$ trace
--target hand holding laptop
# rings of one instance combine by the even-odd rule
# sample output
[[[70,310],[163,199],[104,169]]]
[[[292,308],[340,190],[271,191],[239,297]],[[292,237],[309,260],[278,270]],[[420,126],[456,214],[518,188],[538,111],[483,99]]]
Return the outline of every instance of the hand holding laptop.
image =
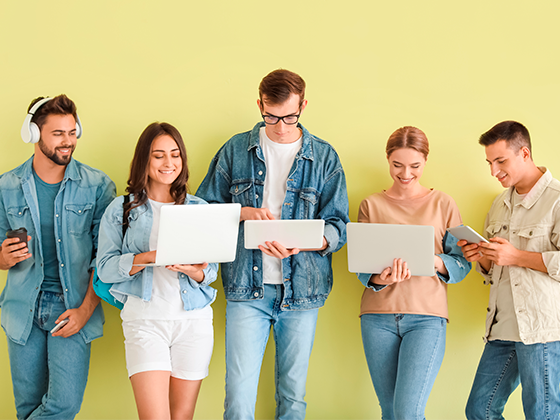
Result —
[[[204,274],[203,270],[208,266],[207,262],[199,264],[177,264],[164,266],[169,270],[177,272],[182,272],[194,280],[200,283],[204,280]],[[157,251],[152,251],[136,254],[134,258],[133,265],[129,273],[131,276],[141,271],[148,265],[145,264],[155,264]]]
[[[208,267],[208,263],[203,263],[199,264],[188,264],[178,265],[180,264],[166,266],[167,269],[171,271],[180,272],[187,275],[192,279],[199,283],[203,281],[205,277],[203,270]]]
[[[407,263],[400,258],[394,258],[392,267],[388,267],[383,270],[380,274],[374,277],[375,281],[374,282],[375,284],[388,285],[395,283],[401,282],[407,280],[411,278],[411,272],[407,267]]]

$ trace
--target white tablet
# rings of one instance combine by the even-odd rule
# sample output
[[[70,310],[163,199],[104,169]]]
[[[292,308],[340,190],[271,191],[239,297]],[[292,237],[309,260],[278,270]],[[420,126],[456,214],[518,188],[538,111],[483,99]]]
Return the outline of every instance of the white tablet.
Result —
[[[392,267],[394,258],[400,258],[407,263],[412,275],[417,276],[435,276],[434,259],[434,226],[384,224],[364,223],[347,223],[347,230],[348,270],[352,272],[378,274],[388,267]]]
[[[323,244],[324,226],[324,220],[317,219],[311,220],[248,220],[244,222],[244,235],[246,249],[258,249],[259,244],[265,246],[266,241],[270,242],[275,241],[287,248],[312,249],[321,248]]]
[[[489,241],[470,227],[461,225],[456,227],[446,229],[448,232],[455,237],[460,240],[465,240],[469,243],[475,243],[477,244],[481,242],[489,242]]]

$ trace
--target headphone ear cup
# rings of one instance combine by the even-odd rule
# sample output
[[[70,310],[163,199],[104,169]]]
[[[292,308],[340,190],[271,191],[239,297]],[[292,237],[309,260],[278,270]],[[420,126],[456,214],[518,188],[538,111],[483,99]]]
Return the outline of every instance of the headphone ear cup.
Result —
[[[81,123],[79,116],[77,116],[76,121],[76,137],[79,139],[82,135],[83,131]]]
[[[29,125],[29,129],[30,135],[29,142],[32,143],[38,143],[40,139],[40,130],[36,123],[32,122]]]

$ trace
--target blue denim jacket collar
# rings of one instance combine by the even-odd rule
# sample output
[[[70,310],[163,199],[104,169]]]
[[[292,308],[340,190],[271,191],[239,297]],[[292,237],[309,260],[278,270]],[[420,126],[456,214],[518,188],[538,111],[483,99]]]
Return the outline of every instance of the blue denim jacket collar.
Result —
[[[313,148],[311,139],[311,135],[308,130],[299,123],[298,123],[297,127],[302,130],[302,146],[300,150],[296,155],[296,159],[302,158],[307,159],[313,161]],[[264,160],[262,150],[260,146],[260,129],[265,126],[265,122],[261,122],[256,124],[252,130],[250,135],[249,144],[247,151],[249,151],[252,149],[257,148],[257,153],[260,159]]]
[[[33,175],[33,163],[34,155],[32,155],[26,162],[13,170],[14,175],[18,176],[24,182],[28,182],[32,179]],[[64,177],[62,182],[65,183],[68,179],[75,181],[81,180],[81,176],[78,170],[76,161],[72,158],[66,167]]]

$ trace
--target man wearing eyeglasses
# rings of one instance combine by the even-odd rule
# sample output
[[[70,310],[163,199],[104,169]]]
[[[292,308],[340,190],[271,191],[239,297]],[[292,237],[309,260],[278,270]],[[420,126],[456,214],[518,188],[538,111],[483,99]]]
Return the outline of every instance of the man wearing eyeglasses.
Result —
[[[265,348],[272,325],[276,347],[276,418],[293,420],[305,418],[306,404],[304,400],[308,365],[313,343],[318,312],[331,290],[333,281],[331,256],[346,243],[345,225],[348,221],[348,202],[344,172],[335,150],[326,142],[310,134],[298,121],[307,105],[305,98],[305,83],[300,76],[287,70],[274,70],[261,81],[257,103],[263,119],[250,131],[235,135],[218,152],[212,161],[207,174],[197,192],[198,196],[211,203],[241,203],[242,209],[236,261],[222,264],[222,278],[227,301],[226,324],[226,380],[225,419],[254,419],[258,381]],[[257,250],[244,249],[244,220],[323,219],[325,223],[323,243],[320,249],[288,249],[280,243],[268,242]]]

